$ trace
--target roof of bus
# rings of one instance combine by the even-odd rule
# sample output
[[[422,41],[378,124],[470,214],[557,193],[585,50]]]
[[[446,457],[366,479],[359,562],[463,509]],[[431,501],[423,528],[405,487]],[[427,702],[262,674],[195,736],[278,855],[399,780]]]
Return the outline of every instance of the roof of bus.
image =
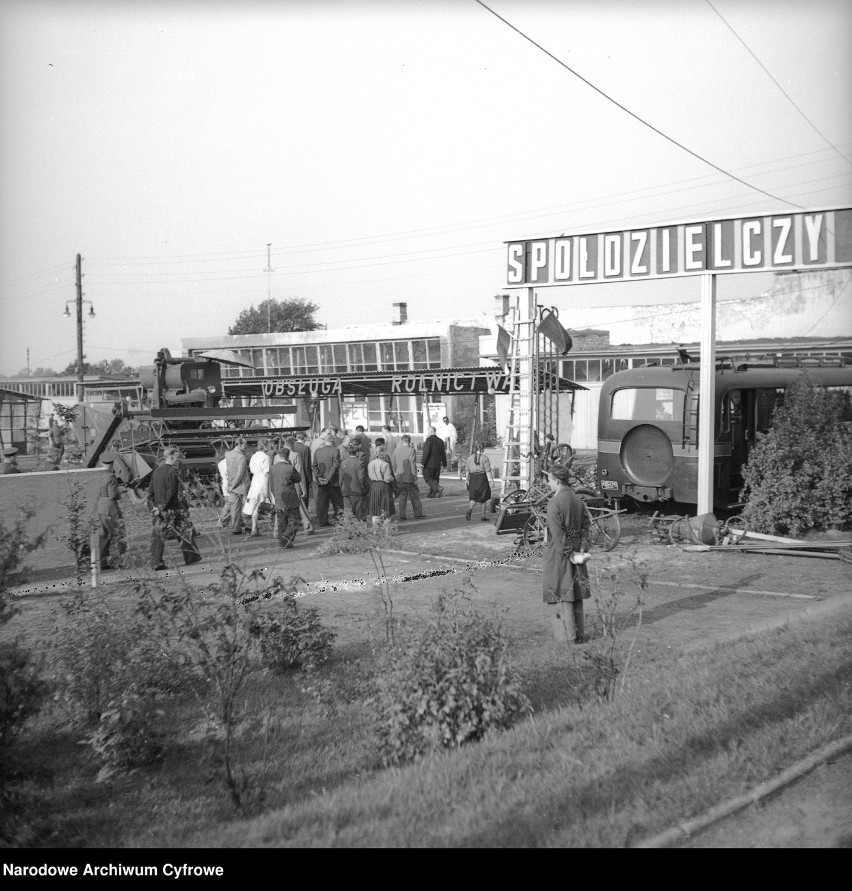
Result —
[[[779,367],[754,365],[717,369],[715,386],[730,389],[737,386],[762,387],[772,387],[789,383],[802,374],[807,374],[810,379],[825,386],[852,386],[852,365],[828,367]],[[699,385],[701,368],[698,363],[686,365],[644,366],[615,373],[605,380],[602,387],[602,393],[626,387],[673,387],[685,389],[689,383],[696,390]]]

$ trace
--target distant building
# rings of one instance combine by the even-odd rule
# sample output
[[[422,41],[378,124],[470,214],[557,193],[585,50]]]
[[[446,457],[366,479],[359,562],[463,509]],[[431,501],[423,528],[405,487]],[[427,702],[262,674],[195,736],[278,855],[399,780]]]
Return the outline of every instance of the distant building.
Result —
[[[211,350],[229,349],[253,363],[254,369],[223,365],[223,384],[236,377],[270,377],[286,375],[305,377],[388,371],[408,371],[479,366],[479,338],[490,329],[479,319],[408,322],[406,303],[395,304],[391,324],[374,324],[301,332],[276,332],[261,334],[182,338],[182,348],[185,355],[199,355]],[[361,423],[370,434],[377,434],[386,423],[399,433],[408,433],[416,440],[422,440],[430,419],[445,413],[455,421],[466,421],[475,411],[476,397],[435,394],[424,396],[406,394],[390,396],[344,396],[340,399],[324,398],[316,406],[316,416],[310,415],[304,399],[297,400],[297,423],[322,427],[333,424],[351,431]],[[281,397],[282,404],[293,401]]]
[[[608,330],[569,330],[573,340],[573,348],[561,362],[561,376],[581,384],[589,389],[560,395],[559,441],[569,443],[576,449],[596,449],[599,394],[603,381],[615,372],[647,364],[674,365],[678,360],[678,347],[683,348],[694,358],[700,358],[699,342],[652,342],[629,344],[611,344]],[[716,340],[716,360],[726,355],[738,360],[763,358],[773,356],[808,356],[821,357],[844,356],[852,362],[852,334],[835,337],[771,337],[736,340]],[[497,363],[495,338],[490,334],[480,338],[480,351],[483,363]],[[508,397],[498,395],[495,401],[498,433],[506,428],[507,420]],[[501,296],[497,301],[495,316],[497,322],[508,327],[509,302]],[[795,293],[791,293],[792,279],[784,277],[784,306],[796,305]],[[643,306],[642,310],[652,319],[665,314],[667,306],[651,307]],[[828,272],[812,274],[818,282],[835,281]]]

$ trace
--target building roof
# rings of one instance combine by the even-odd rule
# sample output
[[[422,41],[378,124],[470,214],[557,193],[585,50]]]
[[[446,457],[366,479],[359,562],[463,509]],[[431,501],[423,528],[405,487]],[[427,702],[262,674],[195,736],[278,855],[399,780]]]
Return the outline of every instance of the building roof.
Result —
[[[32,395],[16,390],[1,386],[0,387],[0,400],[5,399],[11,401],[45,401],[43,397]]]

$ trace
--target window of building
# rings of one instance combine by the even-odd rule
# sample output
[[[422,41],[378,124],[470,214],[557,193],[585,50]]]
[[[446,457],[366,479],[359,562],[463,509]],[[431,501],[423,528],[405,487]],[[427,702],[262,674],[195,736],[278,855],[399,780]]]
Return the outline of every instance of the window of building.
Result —
[[[588,362],[587,376],[586,380],[589,382],[597,382],[601,381],[601,360],[597,359],[591,359],[586,361]]]
[[[377,371],[379,367],[378,365],[377,348],[375,343],[364,343],[363,345],[364,371]]]
[[[383,342],[379,344],[380,351],[381,365],[382,370],[393,370],[394,366],[394,354],[393,343],[389,342]]]
[[[394,343],[395,370],[407,370],[411,368],[410,351],[410,345],[408,341],[403,341]]]
[[[574,376],[573,380],[577,382],[587,382],[587,360],[575,360],[574,365]]]
[[[416,370],[425,369],[429,367],[428,358],[428,354],[427,341],[423,339],[416,339],[411,341],[413,368]]]

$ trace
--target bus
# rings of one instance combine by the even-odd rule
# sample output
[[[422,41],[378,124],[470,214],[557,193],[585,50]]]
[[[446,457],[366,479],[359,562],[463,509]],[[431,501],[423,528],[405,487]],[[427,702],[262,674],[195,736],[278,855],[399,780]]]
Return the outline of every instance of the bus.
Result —
[[[597,484],[600,493],[612,500],[631,499],[642,504],[672,500],[687,504],[697,504],[700,362],[688,361],[681,364],[663,366],[647,365],[613,374],[603,384],[600,395],[598,427]],[[724,509],[738,507],[743,483],[742,473],[758,435],[770,430],[774,410],[782,404],[786,389],[805,372],[813,383],[839,391],[844,421],[852,421],[852,367],[844,357],[777,357],[764,361],[738,363],[727,357],[717,360],[715,376],[713,488],[714,507]]]

